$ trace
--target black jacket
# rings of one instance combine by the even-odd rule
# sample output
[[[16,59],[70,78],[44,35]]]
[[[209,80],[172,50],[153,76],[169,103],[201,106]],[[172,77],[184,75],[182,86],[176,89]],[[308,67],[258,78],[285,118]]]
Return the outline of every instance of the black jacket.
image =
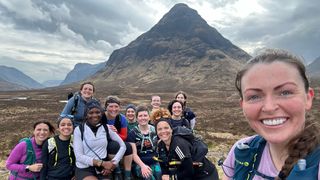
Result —
[[[193,165],[192,156],[191,151],[192,153],[192,147],[191,143],[182,137],[176,136],[172,136],[171,143],[168,151],[165,146],[164,142],[160,141],[158,147],[159,159],[163,162],[160,162],[161,168],[163,174],[168,174],[171,176],[175,174],[179,180],[200,180],[209,179],[213,180],[217,179],[218,180],[218,176],[217,171],[214,165],[205,157],[202,162],[203,164],[201,167]],[[170,161],[172,163],[175,161],[181,163],[178,165],[169,165]]]
[[[41,170],[40,179],[42,180],[61,179],[66,180],[70,179],[74,176],[75,162],[75,157],[72,146],[71,148],[70,155],[69,157],[69,148],[70,140],[66,141],[64,141],[60,140],[58,136],[54,137],[56,144],[56,148],[58,149],[53,149],[49,154],[48,145],[48,139],[44,144],[42,150],[42,158],[43,166]],[[57,151],[58,152],[57,161],[55,160]],[[56,166],[55,164],[56,161]]]

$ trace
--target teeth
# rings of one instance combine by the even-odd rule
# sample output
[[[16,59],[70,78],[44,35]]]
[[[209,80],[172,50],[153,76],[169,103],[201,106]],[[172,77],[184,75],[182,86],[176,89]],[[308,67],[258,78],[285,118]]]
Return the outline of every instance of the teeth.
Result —
[[[263,120],[263,124],[271,126],[274,126],[282,124],[287,120],[284,118],[277,118],[275,119],[267,119]]]

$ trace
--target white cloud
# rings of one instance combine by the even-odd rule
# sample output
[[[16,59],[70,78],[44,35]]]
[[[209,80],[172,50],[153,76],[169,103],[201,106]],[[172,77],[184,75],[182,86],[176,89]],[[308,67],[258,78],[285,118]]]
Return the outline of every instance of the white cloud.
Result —
[[[50,21],[50,19],[48,13],[45,12],[38,8],[34,4],[31,0],[2,0],[1,3],[3,5],[16,16],[16,18],[26,19],[32,21],[41,20]]]
[[[94,0],[90,1],[82,0],[73,1],[29,0],[0,0],[0,55],[8,57],[5,66],[16,66],[20,63],[33,78],[40,81],[51,79],[60,79],[78,62],[99,63],[106,60],[115,49],[125,46],[143,33],[147,31],[160,20],[162,16],[170,10],[176,3],[183,2],[197,11],[209,24],[217,29],[222,35],[241,48],[253,55],[257,50],[267,47],[275,47],[288,49],[300,55],[305,56],[308,60],[312,60],[320,55],[318,49],[320,39],[320,1],[312,0],[307,3],[301,0],[285,0],[281,1],[271,0],[267,1],[259,0],[205,0],[201,1],[195,0],[164,0],[160,1],[150,0],[129,1],[125,0],[110,0],[106,1]],[[38,64],[36,71],[25,63]],[[4,60],[0,59],[0,64],[3,64]],[[47,73],[52,70],[56,72]],[[31,68],[27,70],[26,66]]]

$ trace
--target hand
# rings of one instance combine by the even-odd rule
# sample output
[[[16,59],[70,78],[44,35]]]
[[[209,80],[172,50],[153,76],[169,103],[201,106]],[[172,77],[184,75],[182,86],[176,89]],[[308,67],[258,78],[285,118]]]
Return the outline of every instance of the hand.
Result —
[[[108,175],[112,173],[112,172],[116,167],[116,165],[111,162],[113,161],[103,161],[102,166],[104,169],[102,172],[103,172],[103,175]]]
[[[115,126],[111,125],[108,125],[112,131],[116,132],[117,133],[118,132]]]
[[[170,179],[169,175],[162,175],[162,180],[169,180]]]
[[[36,164],[29,165],[29,171],[34,172],[40,172],[41,168],[42,170],[43,164],[41,163],[34,163]]]
[[[145,165],[141,167],[141,171],[142,175],[144,178],[148,178],[152,173],[152,171],[150,167],[146,165]]]

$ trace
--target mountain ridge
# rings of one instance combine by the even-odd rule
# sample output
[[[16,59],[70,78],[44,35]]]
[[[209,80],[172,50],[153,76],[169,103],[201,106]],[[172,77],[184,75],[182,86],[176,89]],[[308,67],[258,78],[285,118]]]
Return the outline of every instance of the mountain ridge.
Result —
[[[116,50],[111,54],[105,68],[91,79],[100,83],[107,82],[112,85],[121,87],[128,86],[134,88],[138,88],[142,83],[145,88],[159,89],[176,89],[193,86],[199,88],[205,88],[206,84],[213,85],[219,83],[233,84],[233,77],[235,73],[243,63],[251,57],[251,56],[241,49],[234,45],[220,34],[217,30],[209,26],[196,11],[183,4],[177,4],[167,13],[161,18],[159,22],[148,31],[142,34],[137,38],[126,46]]]
[[[12,88],[12,89],[16,90],[31,89],[35,89],[44,88],[44,86],[30,77],[19,70],[15,68],[6,66],[0,65],[0,77],[3,81],[2,83],[8,82]],[[8,89],[7,87],[1,86],[0,90]]]

